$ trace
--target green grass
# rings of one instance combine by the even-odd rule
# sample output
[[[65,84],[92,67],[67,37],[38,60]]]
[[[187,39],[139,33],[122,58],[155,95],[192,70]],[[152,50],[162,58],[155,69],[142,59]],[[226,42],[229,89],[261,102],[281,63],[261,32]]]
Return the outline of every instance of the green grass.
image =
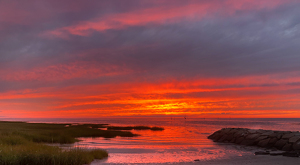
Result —
[[[67,165],[79,165],[88,164],[95,159],[101,159],[108,156],[107,152],[99,149],[93,150],[88,150],[81,148],[76,148],[64,149],[54,146],[47,145],[44,143],[57,143],[64,144],[77,142],[79,137],[100,137],[111,138],[119,136],[122,137],[129,137],[138,136],[138,135],[124,130],[164,130],[164,128],[160,127],[137,126],[125,127],[117,127],[109,126],[106,124],[82,124],[78,125],[66,124],[54,124],[36,123],[14,122],[10,122],[0,121],[0,165]],[[103,130],[98,128],[107,128],[107,130]]]
[[[102,150],[87,150],[79,148],[75,148],[67,151],[65,151],[58,147],[43,145],[45,144],[31,143],[30,144],[14,145],[1,145],[0,160],[0,164],[7,165],[48,165],[52,164],[63,165],[80,165],[87,164],[91,162],[95,159],[100,159],[104,158],[108,156],[107,152]]]
[[[88,164],[95,159],[101,159],[108,156],[107,152],[99,149],[93,150],[88,150],[80,148],[71,148],[68,150],[64,150],[58,147],[46,145],[45,143],[59,143],[63,144],[76,142],[78,137],[99,137],[112,138],[117,136],[128,137],[137,136],[137,135],[127,131],[107,130],[101,130],[97,128],[103,128],[107,125],[95,124],[71,125],[67,128],[65,124],[53,124],[35,123],[13,122],[0,122],[0,165],[47,165],[51,164],[60,165],[79,165]]]
[[[103,125],[97,124],[85,124],[81,125],[59,124],[55,124],[35,123],[13,122],[0,122],[0,143],[2,138],[2,137],[15,136],[21,137],[27,140],[39,143],[59,143],[63,144],[76,142],[78,137],[98,137],[113,138],[117,136],[124,137],[132,137],[137,135],[127,131],[107,130],[101,130],[95,128],[103,128]],[[66,128],[66,125],[70,125],[70,126]]]

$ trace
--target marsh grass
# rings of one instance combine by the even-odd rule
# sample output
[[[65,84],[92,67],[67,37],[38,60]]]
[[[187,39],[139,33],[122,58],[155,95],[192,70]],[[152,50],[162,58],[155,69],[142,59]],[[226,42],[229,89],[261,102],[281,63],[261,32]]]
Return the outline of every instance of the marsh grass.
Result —
[[[11,146],[13,145],[1,145],[0,156],[0,164],[11,165],[50,165],[54,164],[59,165],[80,165],[87,164],[91,162],[95,159],[100,159],[104,158],[108,156],[107,152],[102,150],[87,150],[79,148],[75,148],[67,151],[65,151],[58,147],[43,145],[45,144],[31,143],[26,144],[18,145]]]
[[[22,140],[28,140],[33,142],[42,143],[59,143],[64,144],[69,143],[73,143],[79,141],[75,138],[82,137],[98,137],[113,138],[117,136],[124,137],[132,137],[137,135],[127,131],[107,130],[101,130],[96,128],[104,128],[104,125],[98,124],[85,124],[81,125],[61,124],[55,124],[35,123],[13,122],[5,122],[1,121],[0,124],[0,142],[2,141],[10,143],[21,143]],[[66,125],[71,125],[67,128]]]
[[[56,146],[49,146],[44,143],[59,143],[63,144],[76,142],[78,137],[99,137],[112,138],[117,136],[128,137],[137,136],[137,135],[127,131],[107,130],[101,130],[97,128],[102,128],[106,125],[96,124],[70,125],[66,128],[66,124],[53,124],[35,123],[13,122],[0,122],[0,164],[7,165],[47,165],[51,164],[60,165],[79,165],[88,164],[95,159],[101,159],[108,156],[108,152],[101,150],[88,150],[80,148],[73,148],[68,150],[64,150]]]

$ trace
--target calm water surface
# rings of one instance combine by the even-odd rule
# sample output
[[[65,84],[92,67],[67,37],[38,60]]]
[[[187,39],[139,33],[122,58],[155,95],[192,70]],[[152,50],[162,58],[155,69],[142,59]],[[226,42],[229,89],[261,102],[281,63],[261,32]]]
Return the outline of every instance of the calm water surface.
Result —
[[[91,123],[110,124],[116,126],[131,126],[135,125],[158,126],[164,127],[165,131],[152,131],[148,130],[132,131],[133,133],[140,134],[141,136],[129,138],[120,137],[107,139],[105,138],[80,138],[80,142],[73,145],[88,148],[101,148],[107,150],[109,153],[109,157],[104,160],[91,163],[94,164],[161,164],[179,164],[192,163],[196,159],[203,161],[217,159],[231,159],[235,157],[252,155],[255,150],[259,149],[255,147],[246,147],[229,144],[215,143],[208,139],[207,136],[215,131],[225,127],[239,127],[257,129],[300,131],[300,119],[225,119],[181,118],[147,118],[144,117],[140,118],[115,118],[93,119],[39,119],[41,120],[35,119],[24,119],[24,121],[37,122],[56,122],[60,123],[64,122]]]

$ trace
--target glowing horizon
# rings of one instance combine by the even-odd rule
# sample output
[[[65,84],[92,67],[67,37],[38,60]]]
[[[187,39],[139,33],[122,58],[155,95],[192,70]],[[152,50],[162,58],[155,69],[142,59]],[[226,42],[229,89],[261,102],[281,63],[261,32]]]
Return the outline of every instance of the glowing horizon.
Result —
[[[130,0],[126,2],[120,1],[75,2],[71,1],[47,1],[39,2],[32,0],[26,2],[0,2],[0,33],[2,37],[0,41],[0,118],[51,118],[125,116],[195,116],[209,118],[238,118],[249,117],[300,118],[300,58],[299,53],[300,35],[299,2],[282,0],[251,1],[247,0],[222,0],[212,1],[206,0],[196,1],[192,0],[182,1],[144,1]]]

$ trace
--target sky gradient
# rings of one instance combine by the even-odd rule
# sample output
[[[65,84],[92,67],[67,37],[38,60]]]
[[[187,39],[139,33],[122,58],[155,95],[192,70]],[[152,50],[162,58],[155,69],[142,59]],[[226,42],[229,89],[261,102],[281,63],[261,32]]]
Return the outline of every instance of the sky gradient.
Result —
[[[207,117],[300,117],[300,1],[296,0],[135,0],[86,1],[71,0],[30,0],[26,1],[0,1],[0,118],[55,117],[147,116],[183,115]]]

